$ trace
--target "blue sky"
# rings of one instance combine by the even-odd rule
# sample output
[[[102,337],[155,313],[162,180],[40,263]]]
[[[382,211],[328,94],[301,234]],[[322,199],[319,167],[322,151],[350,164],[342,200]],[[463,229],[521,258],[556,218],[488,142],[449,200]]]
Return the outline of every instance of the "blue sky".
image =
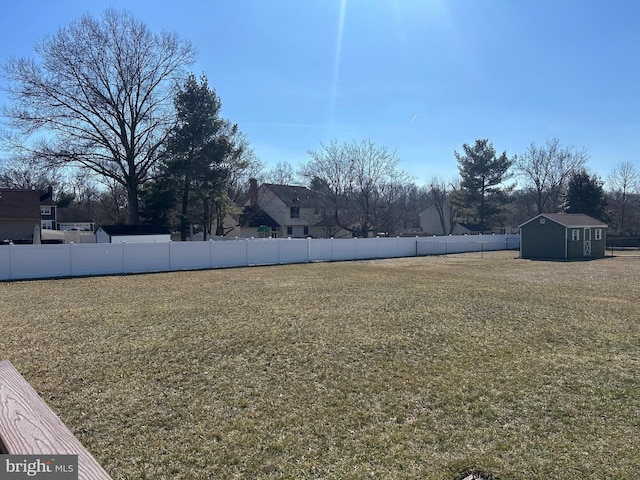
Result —
[[[200,54],[191,71],[207,77],[222,99],[223,115],[239,125],[268,169],[280,160],[296,165],[309,159],[307,152],[332,139],[346,141],[367,139],[397,152],[403,169],[426,185],[434,174],[448,179],[458,174],[454,151],[478,138],[489,138],[499,152],[506,150],[509,156],[522,152],[532,142],[539,144],[556,137],[564,144],[589,150],[588,167],[603,178],[614,166],[627,161],[640,166],[640,2],[632,0],[593,1],[587,0],[276,0],[90,1],[22,0],[3,4],[0,19],[0,63],[12,56],[33,56],[33,42],[87,13],[98,16],[107,6],[128,10],[154,29],[176,32],[195,46]]]

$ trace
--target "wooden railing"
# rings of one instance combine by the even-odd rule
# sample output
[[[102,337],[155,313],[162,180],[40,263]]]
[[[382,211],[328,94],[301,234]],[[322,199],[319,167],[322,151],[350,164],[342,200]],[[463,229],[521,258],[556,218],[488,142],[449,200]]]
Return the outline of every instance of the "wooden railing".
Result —
[[[77,439],[8,360],[2,360],[0,364],[0,453],[24,455],[78,455],[78,480],[111,480],[111,478]]]

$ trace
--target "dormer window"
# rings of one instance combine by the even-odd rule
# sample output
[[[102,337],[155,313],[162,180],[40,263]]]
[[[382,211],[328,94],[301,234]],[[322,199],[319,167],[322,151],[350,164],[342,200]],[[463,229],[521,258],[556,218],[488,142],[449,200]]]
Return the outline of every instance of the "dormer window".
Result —
[[[51,215],[51,207],[49,206],[40,206],[41,214],[42,215]]]

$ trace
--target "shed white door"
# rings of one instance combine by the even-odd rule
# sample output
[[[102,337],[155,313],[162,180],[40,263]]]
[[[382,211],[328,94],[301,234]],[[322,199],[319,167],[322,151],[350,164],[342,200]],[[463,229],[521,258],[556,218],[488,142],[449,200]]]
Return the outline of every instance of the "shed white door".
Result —
[[[583,242],[584,247],[583,250],[584,256],[590,256],[591,254],[591,229],[589,228],[585,228],[584,231],[584,244]]]

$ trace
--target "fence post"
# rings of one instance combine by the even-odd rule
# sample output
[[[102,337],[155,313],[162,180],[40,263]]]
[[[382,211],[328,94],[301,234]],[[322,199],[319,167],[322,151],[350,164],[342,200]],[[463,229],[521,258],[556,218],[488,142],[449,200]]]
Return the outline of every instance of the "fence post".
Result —
[[[12,268],[14,252],[14,247],[13,243],[11,243],[7,246],[9,246],[9,280],[13,280],[12,272]]]

